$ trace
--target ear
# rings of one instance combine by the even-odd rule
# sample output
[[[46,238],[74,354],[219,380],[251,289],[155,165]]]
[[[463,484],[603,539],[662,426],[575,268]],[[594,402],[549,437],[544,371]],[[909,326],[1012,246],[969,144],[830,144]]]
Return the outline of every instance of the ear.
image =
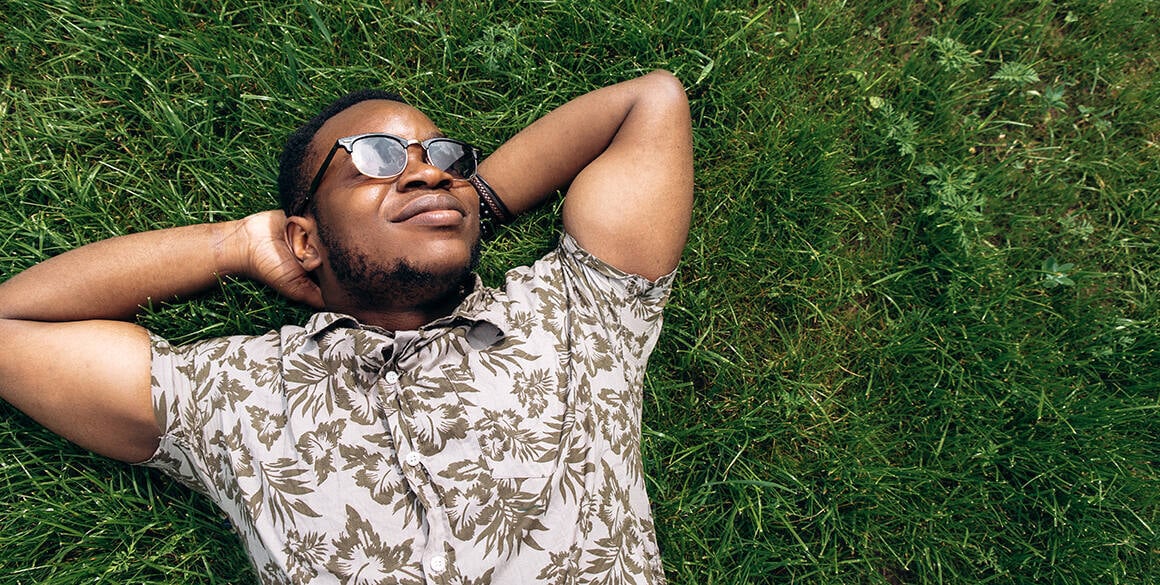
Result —
[[[292,216],[287,218],[285,226],[287,243],[304,270],[311,273],[322,264],[322,254],[318,242],[316,221],[313,217]]]

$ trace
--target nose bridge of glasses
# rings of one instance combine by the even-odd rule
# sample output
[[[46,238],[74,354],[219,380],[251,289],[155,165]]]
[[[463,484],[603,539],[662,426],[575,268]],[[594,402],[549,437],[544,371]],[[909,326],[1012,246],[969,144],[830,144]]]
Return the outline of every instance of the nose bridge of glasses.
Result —
[[[418,145],[421,155],[418,160],[427,164],[431,164],[428,147],[430,146],[429,141],[422,141],[414,139],[407,139],[402,142],[405,142],[404,149],[406,153],[405,165],[409,165],[411,161],[411,148]]]
[[[405,165],[409,165],[411,160],[410,153],[411,146],[418,146],[422,155],[418,160],[427,165],[435,168],[442,172],[448,172],[447,161],[432,159],[432,147],[440,143],[449,141],[441,137],[436,137],[425,140],[419,140],[413,139],[405,140],[407,155]],[[440,154],[440,150],[436,149],[435,154]]]

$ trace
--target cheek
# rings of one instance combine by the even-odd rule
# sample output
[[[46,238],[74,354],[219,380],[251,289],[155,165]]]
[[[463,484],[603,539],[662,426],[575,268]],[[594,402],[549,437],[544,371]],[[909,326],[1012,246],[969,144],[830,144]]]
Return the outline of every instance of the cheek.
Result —
[[[377,208],[365,201],[366,195],[352,192],[343,194],[348,198],[340,204],[319,205],[316,212],[319,233],[325,235],[330,239],[338,239],[349,246],[365,239],[378,237],[385,231],[386,223],[380,216]]]
[[[384,180],[374,179],[356,173],[348,179],[342,179],[337,186],[318,198],[317,204],[319,212],[329,218],[345,220],[362,216],[368,214],[377,215],[384,198],[390,197],[393,191],[390,184],[386,184]]]

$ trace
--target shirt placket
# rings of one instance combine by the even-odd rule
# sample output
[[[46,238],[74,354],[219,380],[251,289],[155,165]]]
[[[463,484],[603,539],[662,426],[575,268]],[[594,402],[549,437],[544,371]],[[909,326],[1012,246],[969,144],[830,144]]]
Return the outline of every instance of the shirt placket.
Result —
[[[448,515],[433,479],[434,472],[430,455],[436,451],[429,441],[410,432],[412,425],[405,424],[404,418],[414,420],[432,408],[414,392],[409,383],[415,379],[415,373],[404,370],[399,364],[414,361],[406,359],[420,346],[418,332],[397,332],[394,341],[394,350],[383,366],[376,389],[381,400],[394,402],[394,420],[387,421],[387,430],[392,434],[405,480],[424,510],[427,528],[427,542],[422,554],[422,562],[426,579],[428,583],[444,583],[452,572],[449,538],[451,534]]]

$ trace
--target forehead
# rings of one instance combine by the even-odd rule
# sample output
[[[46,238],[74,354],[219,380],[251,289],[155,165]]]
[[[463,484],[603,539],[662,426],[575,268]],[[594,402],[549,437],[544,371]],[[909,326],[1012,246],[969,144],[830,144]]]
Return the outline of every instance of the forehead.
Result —
[[[329,119],[319,130],[314,139],[314,149],[326,151],[339,138],[360,134],[379,132],[396,135],[406,139],[422,140],[441,135],[435,124],[420,111],[408,105],[393,101],[376,99],[359,102]]]

